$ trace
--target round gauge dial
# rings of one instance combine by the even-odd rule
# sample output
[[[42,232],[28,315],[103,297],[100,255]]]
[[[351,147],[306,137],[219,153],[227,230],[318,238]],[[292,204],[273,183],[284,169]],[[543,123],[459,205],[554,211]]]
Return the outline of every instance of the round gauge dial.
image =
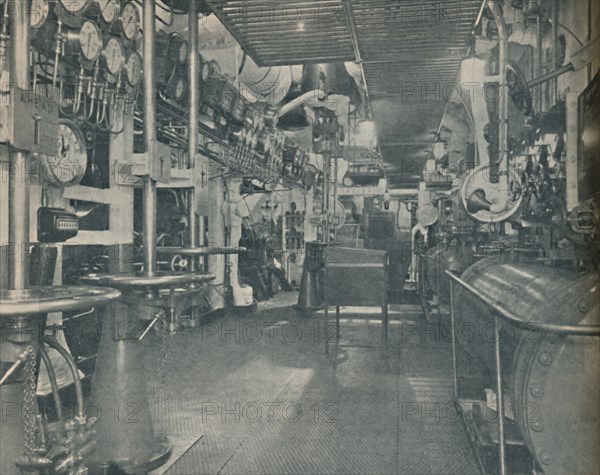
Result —
[[[37,29],[42,27],[46,23],[49,13],[49,5],[48,0],[33,0],[31,5],[31,9],[30,24],[32,28]]]
[[[188,45],[187,41],[185,41],[179,46],[178,55],[178,59],[180,63],[184,63],[186,61],[188,52]]]
[[[84,175],[87,167],[87,152],[85,139],[80,129],[73,122],[62,119],[59,122],[57,148],[57,154],[53,157],[46,156],[41,159],[46,172],[45,177],[50,181],[61,186],[71,186],[76,185],[80,182]]]
[[[181,78],[177,80],[175,87],[174,96],[177,101],[181,101],[183,99],[185,92],[185,84],[184,80]]]
[[[81,13],[85,8],[88,3],[88,0],[60,0],[60,5],[69,12],[76,14]]]
[[[208,79],[210,71],[209,64],[208,62],[200,60],[200,73],[201,79],[202,81],[206,81]]]
[[[171,55],[175,57],[180,64],[182,64],[186,61],[188,52],[188,43],[183,37],[176,33],[170,34],[169,49],[168,54],[171,58]]]
[[[90,61],[95,61],[100,55],[102,48],[102,34],[98,26],[94,23],[90,21],[85,21],[82,26],[79,33],[79,41],[82,53],[85,58]]]
[[[125,64],[125,49],[121,42],[116,38],[113,37],[108,40],[102,52],[103,59],[108,72],[114,76],[117,76]]]
[[[125,71],[128,83],[132,86],[137,86],[141,82],[143,75],[143,70],[142,59],[140,55],[136,52],[132,52],[129,56],[125,64]]]
[[[134,40],[138,35],[140,31],[140,16],[139,11],[137,7],[133,2],[128,2],[130,3],[125,4],[122,10],[121,19],[123,26],[123,34],[127,40]]]
[[[111,24],[118,18],[120,11],[120,4],[119,0],[97,0],[100,7],[101,12],[101,16],[104,21]]]

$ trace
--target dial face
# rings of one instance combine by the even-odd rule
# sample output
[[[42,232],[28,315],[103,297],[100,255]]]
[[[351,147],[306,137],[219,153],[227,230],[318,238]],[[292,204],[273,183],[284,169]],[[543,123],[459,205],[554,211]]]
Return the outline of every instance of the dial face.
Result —
[[[186,61],[188,52],[188,46],[187,41],[183,41],[179,47],[178,58],[180,63],[184,63]]]
[[[175,93],[175,97],[178,101],[182,99],[183,99],[184,94],[185,90],[185,84],[183,80],[184,79],[178,79],[176,84]]]
[[[118,18],[120,11],[120,4],[119,0],[97,0],[101,10],[101,15],[103,20],[108,23],[112,23]]]
[[[201,77],[202,81],[206,81],[208,79],[209,73],[209,65],[207,62],[203,61],[201,61],[200,64],[201,73]]]
[[[120,41],[116,38],[110,38],[107,42],[102,54],[107,69],[112,76],[117,76],[125,64],[125,50]]]
[[[83,22],[83,24],[79,33],[79,41],[83,56],[90,61],[95,61],[98,57],[102,49],[102,35],[98,26],[90,21]]]
[[[48,0],[33,0],[31,6],[31,10],[30,23],[32,28],[38,28],[42,27],[45,23],[48,17],[49,11],[49,7]]]
[[[142,78],[142,71],[143,69],[141,56],[136,52],[132,52],[128,58],[125,64],[125,71],[127,78],[128,83],[132,86],[137,86],[141,82]]]
[[[121,19],[123,23],[123,34],[127,40],[132,40],[136,38],[140,31],[140,15],[137,6],[132,2],[128,2],[123,8],[122,12]]]
[[[60,4],[70,13],[81,13],[87,5],[88,0],[60,0]]]
[[[59,123],[57,147],[57,153],[56,157],[48,157],[46,164],[48,178],[52,181],[63,186],[69,186],[78,184],[85,173],[87,165],[87,153],[85,140],[81,131],[75,124],[67,120],[60,120]]]

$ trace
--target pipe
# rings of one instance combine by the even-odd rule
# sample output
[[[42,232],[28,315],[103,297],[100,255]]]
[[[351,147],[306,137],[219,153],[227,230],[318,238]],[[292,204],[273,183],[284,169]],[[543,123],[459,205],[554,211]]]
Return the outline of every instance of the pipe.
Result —
[[[188,77],[189,99],[188,148],[188,168],[194,168],[195,164],[195,157],[197,153],[197,144],[199,113],[199,90],[200,86],[198,78],[199,64],[199,39],[198,16],[198,0],[192,0],[189,2],[188,25]]]
[[[195,196],[195,188],[191,187],[188,192],[187,216],[188,220],[188,244],[190,248],[194,248],[198,246],[197,217],[196,213]],[[193,272],[196,270],[196,264],[197,258],[193,256],[190,260],[190,271]]]
[[[198,79],[199,63],[199,35],[198,20],[199,6],[197,0],[192,0],[189,2],[188,25],[188,55],[189,112],[188,137],[188,168],[195,168],[195,158],[198,146],[199,99],[200,87],[200,83]],[[195,197],[195,189],[193,186],[188,193],[188,201],[187,205],[188,217],[188,245],[192,248],[197,246],[198,237],[197,232],[196,206]],[[196,271],[196,258],[190,259],[190,272]]]
[[[155,156],[156,126],[156,112],[155,107],[156,89],[154,65],[155,51],[155,0],[144,0],[143,7],[143,26],[144,30],[143,39],[144,85],[144,132],[146,152],[151,161]],[[156,182],[151,176],[147,175],[143,177],[143,208],[144,212],[143,225],[144,273],[148,276],[153,276],[156,271],[156,227],[157,199]]]
[[[144,205],[143,228],[144,273],[148,276],[154,276],[156,272],[156,240],[157,218],[157,196],[156,181],[147,175],[143,177],[143,201]]]
[[[542,84],[548,81],[556,78],[564,74],[575,70],[574,66],[572,63],[565,65],[554,71],[547,73],[536,78],[528,82],[528,86],[530,89]]]
[[[82,387],[77,366],[73,358],[68,351],[55,341],[54,340],[45,338],[44,341],[49,346],[54,349],[63,357],[67,364],[72,375],[76,392],[77,406],[77,417],[81,422],[86,420],[84,409],[84,404]]]
[[[28,255],[30,238],[29,233],[29,209],[29,188],[27,168],[29,155],[28,151],[11,149],[9,155],[11,173],[9,173],[8,222],[8,241],[15,247],[9,257],[9,288],[15,290],[22,290],[27,288],[29,283]],[[25,9],[17,8],[10,18],[10,75],[12,84],[25,90],[31,90],[30,69],[30,26],[29,17],[22,12],[30,11],[31,1],[27,0]]]
[[[57,412],[57,416],[60,422],[63,420],[62,415],[62,401],[60,396],[60,392],[55,373],[52,363],[46,350],[41,344],[39,347],[41,357],[43,361],[47,371],[56,407]]]
[[[278,112],[278,116],[279,118],[295,109],[300,106],[303,105],[311,100],[320,100],[325,96],[325,91],[317,89],[305,93],[297,98],[291,101],[280,108]]]
[[[498,204],[500,206],[505,205],[508,198],[508,108],[509,94],[506,75],[506,71],[508,64],[508,38],[505,20],[501,9],[496,0],[488,0],[488,6],[494,17],[497,26],[499,37],[499,77],[500,83],[499,98],[500,102],[499,107],[499,156],[494,164],[498,166],[499,178],[499,184],[503,185],[507,193],[499,193],[500,198]]]

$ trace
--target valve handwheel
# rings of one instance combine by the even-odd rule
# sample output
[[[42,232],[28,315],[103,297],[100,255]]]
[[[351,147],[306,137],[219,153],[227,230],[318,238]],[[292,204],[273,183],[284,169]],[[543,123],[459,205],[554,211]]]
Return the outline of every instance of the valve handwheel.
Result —
[[[524,115],[529,115],[532,111],[532,99],[527,82],[523,74],[515,64],[509,63],[506,67],[506,80],[509,94],[513,102]]]

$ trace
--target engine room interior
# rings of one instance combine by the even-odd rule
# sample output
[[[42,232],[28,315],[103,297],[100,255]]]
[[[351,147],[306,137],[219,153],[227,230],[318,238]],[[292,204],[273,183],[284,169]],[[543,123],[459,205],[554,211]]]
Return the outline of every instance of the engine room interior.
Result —
[[[594,0],[75,0],[0,0],[0,475],[383,474],[426,475],[441,474],[588,475],[600,473],[600,281],[600,2]]]

